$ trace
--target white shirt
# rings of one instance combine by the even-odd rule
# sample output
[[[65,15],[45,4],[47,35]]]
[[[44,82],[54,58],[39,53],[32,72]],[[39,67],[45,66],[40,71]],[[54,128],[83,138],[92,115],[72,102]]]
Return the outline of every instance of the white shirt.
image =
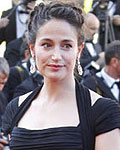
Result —
[[[111,0],[108,5],[108,7],[109,13],[108,11],[109,16],[113,16],[114,13],[116,9],[116,4],[114,4]]]
[[[117,80],[108,75],[105,71],[105,68],[103,68],[100,72],[96,73],[96,76],[101,77],[103,78],[105,83],[110,89],[115,98],[119,101],[119,90],[117,85],[113,83],[118,82],[120,81],[120,79],[117,79]]]
[[[96,50],[94,48],[93,44],[90,42],[86,42],[86,46],[89,52],[92,57],[97,56]]]
[[[23,36],[24,32],[25,32],[27,27],[25,26],[27,26],[27,22],[29,15],[24,13],[20,14],[19,11],[20,10],[26,11],[20,6],[18,6],[18,8],[16,10],[16,27],[17,33],[16,31],[17,35],[16,34],[17,38],[19,38]]]

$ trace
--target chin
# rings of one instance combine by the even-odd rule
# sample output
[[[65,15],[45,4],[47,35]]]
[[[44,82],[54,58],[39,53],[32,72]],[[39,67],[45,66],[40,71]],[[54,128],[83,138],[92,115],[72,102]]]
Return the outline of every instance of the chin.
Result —
[[[55,75],[49,75],[45,76],[46,79],[53,82],[53,81],[56,82],[60,81],[65,80],[65,76],[61,75],[58,75],[54,74]]]

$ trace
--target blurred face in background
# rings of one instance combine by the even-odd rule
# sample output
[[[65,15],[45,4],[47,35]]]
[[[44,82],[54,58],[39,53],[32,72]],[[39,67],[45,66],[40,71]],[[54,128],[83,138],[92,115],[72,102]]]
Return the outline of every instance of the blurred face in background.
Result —
[[[92,40],[94,35],[97,33],[98,33],[99,29],[100,23],[96,16],[92,14],[89,14],[85,19],[85,23],[84,27],[85,37],[87,41],[88,41]]]
[[[0,71],[0,91],[2,91],[4,87],[6,82],[7,82],[8,76],[7,75]]]

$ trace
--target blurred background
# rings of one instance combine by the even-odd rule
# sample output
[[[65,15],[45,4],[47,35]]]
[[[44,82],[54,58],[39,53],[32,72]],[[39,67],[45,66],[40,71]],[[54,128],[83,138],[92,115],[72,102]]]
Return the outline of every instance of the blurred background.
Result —
[[[0,5],[0,18],[2,14],[2,11],[6,10],[12,7],[13,3],[12,5],[12,0],[2,0],[1,4]],[[0,56],[3,56],[5,49],[5,42],[3,42],[0,46],[0,50],[1,48],[0,52]],[[17,3],[17,0],[16,1]]]

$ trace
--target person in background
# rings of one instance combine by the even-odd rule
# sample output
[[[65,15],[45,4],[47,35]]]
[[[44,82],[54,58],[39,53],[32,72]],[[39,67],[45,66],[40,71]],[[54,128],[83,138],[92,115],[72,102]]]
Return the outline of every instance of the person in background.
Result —
[[[21,46],[24,42],[25,38],[25,32],[24,35],[21,37],[14,40],[13,40],[7,44],[6,49],[4,55],[8,62],[10,67],[15,66],[20,60],[21,62],[20,50],[21,52]]]
[[[43,83],[44,82],[43,77],[37,70],[35,73],[31,73],[29,78],[28,78],[21,83],[21,84],[16,87],[14,93],[13,98],[23,95],[31,91],[32,91],[39,86],[41,86]],[[29,88],[28,86],[29,84]]]
[[[7,104],[8,102],[6,96],[3,91],[3,89],[8,79],[9,74],[10,70],[8,63],[6,59],[2,57],[0,57],[0,126],[1,128],[1,124],[2,120],[1,119],[4,112]]]
[[[120,28],[115,25],[116,20],[119,20],[120,16],[119,18],[119,13],[118,13],[120,10],[119,11],[120,5],[120,1],[118,0],[93,0],[93,5],[91,11],[93,13],[97,16],[100,21],[99,38],[99,42],[101,45],[103,50],[105,50],[108,43],[109,43],[115,40],[119,40],[118,35],[120,38],[119,34]],[[117,17],[116,15],[117,13]],[[117,28],[118,30],[116,30]],[[116,32],[118,31],[118,33]]]
[[[26,27],[27,21],[29,17],[29,13],[31,9],[28,5],[29,5],[29,2],[32,3],[34,2],[35,4],[35,0],[28,0],[28,2],[25,0],[20,0],[18,5],[17,5],[10,9],[6,11],[3,11],[1,18],[2,20],[2,18],[6,18],[7,20],[6,26],[4,28],[0,28],[0,44],[4,41],[6,41],[6,45],[11,41],[17,38],[22,37],[26,29]]]
[[[98,33],[100,25],[99,19],[92,13],[88,13],[84,16],[85,18],[84,29],[86,41],[85,42],[85,46],[81,54],[80,61],[82,67],[85,72],[87,71],[85,70],[90,70],[90,71],[91,72],[96,72],[101,68],[104,66],[104,53],[101,46],[98,42],[94,43],[94,35]],[[98,70],[93,66],[92,65],[93,61],[95,65],[96,64],[99,68]],[[91,71],[91,70],[95,70],[93,71]]]
[[[16,98],[8,104],[3,120],[2,129],[3,133],[11,134],[10,147],[11,150],[21,150],[37,149],[52,150],[62,149],[85,150],[119,150],[120,146],[120,109],[118,104],[108,99],[103,98],[97,94],[83,87],[77,80],[74,75],[74,70],[76,62],[79,58],[84,45],[83,23],[84,23],[83,11],[75,1],[59,0],[50,3],[42,2],[35,7],[31,14],[28,26],[28,41],[32,57],[36,64],[35,65],[44,78],[44,83],[32,92]],[[79,72],[80,70],[80,66],[78,66]]]
[[[21,44],[20,51],[20,56],[21,60],[15,65],[16,66],[10,67],[10,74],[7,82],[4,88],[4,92],[7,97],[8,101],[9,102],[13,97],[13,95],[14,91],[19,84],[20,84],[26,79],[30,76],[29,71],[29,63],[28,61],[30,57],[30,54],[29,47],[27,42],[28,41],[24,39],[23,43]]]
[[[115,4],[116,8],[115,6],[115,11],[112,18],[114,28],[115,38],[116,40],[120,40],[120,1],[118,0],[116,0]]]
[[[84,79],[83,79],[82,83],[87,87],[101,95],[105,97],[110,98],[119,102],[120,104],[120,41],[116,40],[109,44],[105,51],[105,67],[95,74],[91,76],[89,76]]]
[[[5,16],[4,18],[1,18],[0,21],[0,28],[3,28],[7,26],[9,22],[9,18],[8,20]]]

